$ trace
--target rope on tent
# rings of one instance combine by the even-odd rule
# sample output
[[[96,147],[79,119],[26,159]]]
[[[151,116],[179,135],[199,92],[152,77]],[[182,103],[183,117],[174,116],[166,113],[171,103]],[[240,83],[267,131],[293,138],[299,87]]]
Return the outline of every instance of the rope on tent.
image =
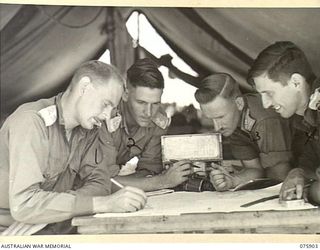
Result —
[[[96,15],[89,21],[83,24],[79,25],[73,25],[62,22],[61,19],[57,19],[57,18],[53,16],[48,13],[47,12],[43,6],[37,6],[41,11],[41,12],[45,15],[50,19],[59,24],[65,27],[71,28],[74,29],[83,28],[89,25],[95,21],[100,15],[102,12],[104,8],[103,7],[99,9]]]

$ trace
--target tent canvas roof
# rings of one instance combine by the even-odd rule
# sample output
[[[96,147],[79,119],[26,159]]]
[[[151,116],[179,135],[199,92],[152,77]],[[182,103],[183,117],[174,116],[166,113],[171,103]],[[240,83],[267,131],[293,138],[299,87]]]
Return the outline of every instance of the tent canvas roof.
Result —
[[[124,73],[129,65],[133,62],[134,55],[130,37],[125,29],[125,23],[133,9],[143,12],[153,26],[175,52],[183,59],[202,77],[214,72],[226,72],[232,74],[241,85],[243,89],[249,90],[250,86],[246,82],[246,74],[253,60],[261,50],[273,42],[283,40],[289,40],[295,43],[304,50],[316,74],[320,76],[320,51],[319,47],[320,35],[320,8],[266,8],[184,8],[128,7],[114,7],[52,6],[0,4],[1,52],[1,117],[11,112],[21,103],[52,95],[64,89],[68,83],[75,68],[84,61],[91,59],[97,59],[105,49],[113,46],[113,63]]]

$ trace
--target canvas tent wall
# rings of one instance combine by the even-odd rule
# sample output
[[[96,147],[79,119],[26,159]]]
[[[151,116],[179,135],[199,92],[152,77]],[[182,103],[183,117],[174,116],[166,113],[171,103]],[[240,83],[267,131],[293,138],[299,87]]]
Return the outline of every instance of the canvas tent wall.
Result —
[[[271,9],[243,8],[175,8],[95,7],[16,5],[0,4],[1,62],[0,66],[1,86],[1,119],[8,115],[21,103],[43,97],[51,96],[64,89],[77,66],[86,60],[99,58],[107,47],[111,50],[112,62],[124,73],[127,68],[134,60],[134,53],[131,39],[126,30],[125,24],[127,19],[134,10],[144,13],[153,26],[178,55],[182,58],[202,77],[214,72],[224,71],[233,75],[243,88],[250,91],[250,88],[246,82],[246,73],[256,55],[266,46],[276,41],[283,40],[290,40],[300,46],[305,52],[311,63],[316,74],[320,76],[320,51],[319,47],[320,33],[320,9]]]

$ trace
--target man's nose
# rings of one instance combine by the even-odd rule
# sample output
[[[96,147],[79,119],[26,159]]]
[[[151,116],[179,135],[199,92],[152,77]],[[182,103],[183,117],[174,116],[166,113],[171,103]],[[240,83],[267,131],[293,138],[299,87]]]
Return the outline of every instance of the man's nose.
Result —
[[[152,113],[152,104],[147,104],[145,107],[145,114],[147,117],[151,117]]]
[[[262,99],[262,103],[264,108],[266,109],[272,106],[272,102],[271,98],[267,97],[266,95],[262,95],[261,97]]]
[[[111,117],[111,113],[112,109],[109,107],[105,107],[102,112],[99,116],[99,119],[103,120],[107,119]]]
[[[217,120],[213,119],[213,122],[215,131],[219,132],[221,130],[222,126],[221,122]]]

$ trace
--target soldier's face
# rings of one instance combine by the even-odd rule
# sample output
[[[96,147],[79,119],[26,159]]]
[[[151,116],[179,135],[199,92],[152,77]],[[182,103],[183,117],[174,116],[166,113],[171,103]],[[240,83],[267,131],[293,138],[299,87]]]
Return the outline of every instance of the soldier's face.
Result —
[[[129,86],[128,91],[128,103],[129,109],[132,115],[139,126],[144,127],[149,126],[151,122],[151,118],[155,115],[159,108],[161,103],[161,98],[163,91],[162,89],[137,86],[138,87]]]
[[[260,93],[262,100],[263,106],[265,109],[272,108],[283,117],[286,118],[290,117],[298,111],[300,104],[301,97],[300,99],[298,88],[296,88],[294,84],[290,84],[284,85],[280,82],[273,81],[267,75],[262,75],[254,78],[255,86],[256,90]]]
[[[123,92],[123,89],[120,83],[116,82],[116,80],[110,80],[109,84],[101,85],[93,85],[92,83],[88,84],[84,90],[83,95],[79,98],[77,107],[79,116],[78,115],[79,123],[82,127],[87,129],[91,129],[95,126],[101,127],[103,121],[106,120],[111,119],[112,113],[116,107],[119,103],[121,96]]]
[[[230,136],[235,130],[237,126],[238,122],[240,118],[240,111],[237,106],[235,101],[230,99],[230,100],[224,98],[218,95],[214,100],[210,102],[205,104],[201,104],[200,107],[204,115],[208,118],[212,120],[216,132],[220,132],[224,136]]]

